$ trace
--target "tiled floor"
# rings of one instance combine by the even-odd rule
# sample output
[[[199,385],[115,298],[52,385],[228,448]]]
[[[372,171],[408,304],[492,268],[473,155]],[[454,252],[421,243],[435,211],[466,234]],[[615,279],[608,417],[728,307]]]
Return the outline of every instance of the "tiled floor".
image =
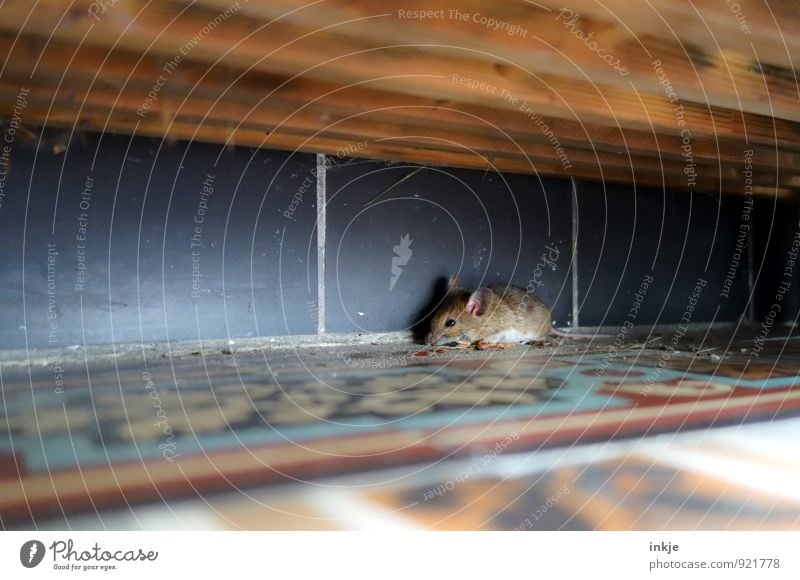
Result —
[[[484,352],[464,351],[422,355],[417,346],[402,343],[213,353],[205,350],[178,356],[125,356],[116,361],[66,367],[63,393],[54,386],[53,360],[29,369],[2,364],[3,413],[0,417],[0,515],[5,528],[92,529],[625,529],[799,529],[800,517],[800,418],[800,382],[796,341],[774,341],[756,360],[743,340],[699,336],[662,349],[659,341],[614,348],[609,342],[563,341],[546,347]]]
[[[328,478],[311,483],[284,484],[78,516],[69,519],[72,529],[200,529],[297,530],[378,529],[495,530],[800,530],[800,419],[777,421],[526,453],[476,455],[465,459]],[[63,520],[38,522],[41,529],[64,529]]]

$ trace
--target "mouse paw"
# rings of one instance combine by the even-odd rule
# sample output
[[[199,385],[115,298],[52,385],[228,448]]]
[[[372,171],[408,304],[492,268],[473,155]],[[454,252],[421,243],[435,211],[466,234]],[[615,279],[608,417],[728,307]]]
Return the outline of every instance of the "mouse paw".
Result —
[[[475,343],[475,348],[482,351],[487,350],[503,350],[508,349],[513,347],[514,345],[510,343],[492,343],[480,340]]]

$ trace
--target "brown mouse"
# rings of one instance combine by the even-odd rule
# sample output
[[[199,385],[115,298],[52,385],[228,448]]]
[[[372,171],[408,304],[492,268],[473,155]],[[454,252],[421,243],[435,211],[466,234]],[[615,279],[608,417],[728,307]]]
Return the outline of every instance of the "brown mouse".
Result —
[[[458,276],[454,273],[448,281],[448,293],[432,319],[430,331],[425,340],[426,344],[436,346],[463,344],[490,344],[501,345],[511,343],[543,341],[551,334],[584,338],[591,338],[599,335],[579,335],[552,327],[550,310],[538,297],[518,287],[503,285],[495,285],[472,290],[461,288],[458,284]]]

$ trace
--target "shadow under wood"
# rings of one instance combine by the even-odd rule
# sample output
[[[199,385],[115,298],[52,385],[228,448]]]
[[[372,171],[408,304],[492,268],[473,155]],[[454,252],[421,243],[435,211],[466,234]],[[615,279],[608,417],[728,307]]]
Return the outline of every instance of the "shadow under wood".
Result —
[[[441,277],[435,281],[432,293],[430,298],[420,310],[416,314],[414,318],[416,322],[411,328],[413,340],[418,343],[424,343],[425,337],[429,331],[431,322],[434,315],[447,293],[448,281],[447,277]]]

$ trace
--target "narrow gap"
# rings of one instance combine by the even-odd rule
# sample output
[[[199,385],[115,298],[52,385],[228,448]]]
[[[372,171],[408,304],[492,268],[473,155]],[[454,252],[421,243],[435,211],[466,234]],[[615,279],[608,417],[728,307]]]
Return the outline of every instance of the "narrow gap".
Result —
[[[571,224],[572,228],[571,232],[572,238],[572,262],[571,266],[572,280],[572,327],[579,327],[579,305],[578,301],[579,297],[578,282],[578,225],[579,219],[578,215],[577,184],[575,178],[570,178],[572,194],[571,206],[572,206]]]
[[[749,227],[747,235],[747,272],[748,280],[749,302],[748,306],[747,319],[750,324],[755,323],[755,308],[754,281],[754,244],[753,227]]]
[[[325,154],[316,154],[317,201],[317,274],[318,278],[317,291],[317,332],[320,336],[326,333],[325,323],[326,319],[325,304],[325,259],[326,237],[326,169],[327,158]]]

